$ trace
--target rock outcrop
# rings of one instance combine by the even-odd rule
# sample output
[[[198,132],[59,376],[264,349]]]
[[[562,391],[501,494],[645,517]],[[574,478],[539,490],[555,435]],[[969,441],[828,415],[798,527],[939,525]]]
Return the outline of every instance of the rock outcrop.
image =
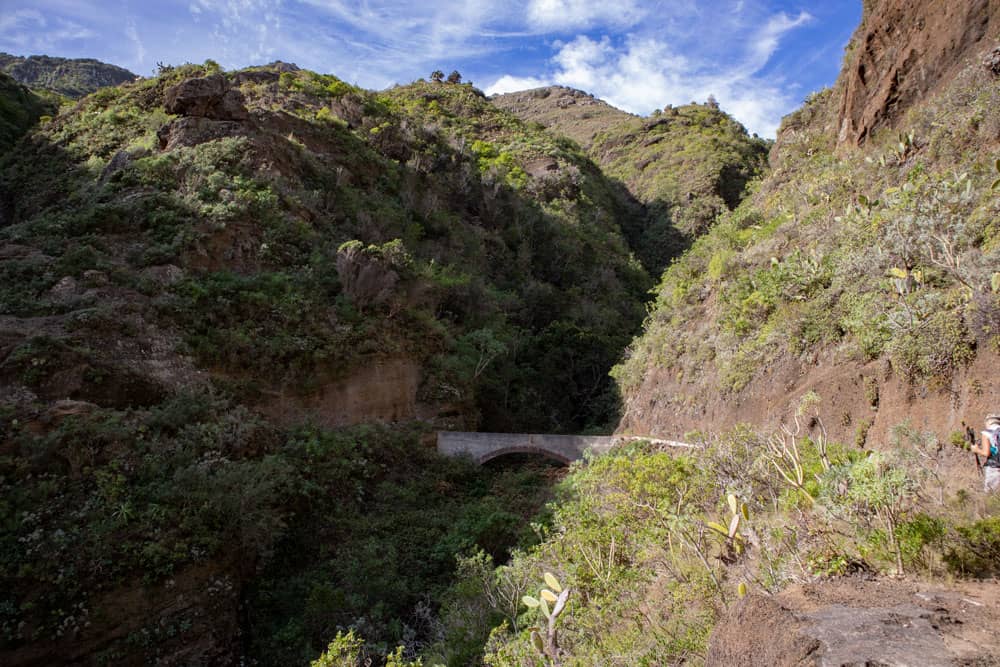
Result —
[[[226,77],[222,73],[205,77],[187,79],[168,89],[165,94],[164,106],[167,113],[226,121],[235,121],[244,120],[249,117],[242,94],[236,89],[231,88]]]
[[[990,627],[1000,610],[997,584],[983,584],[946,590],[930,586],[888,580],[868,581],[853,578],[793,587],[775,596],[753,595],[738,603],[713,631],[705,664],[711,667],[795,667],[837,665],[921,665],[927,667],[944,667],[950,665],[996,665],[1000,644]]]
[[[554,132],[568,137],[578,142],[581,146],[589,147],[598,134],[635,116],[614,107],[586,92],[563,86],[551,86],[497,95],[492,98],[493,103],[500,108],[511,112],[528,121],[539,122]]]
[[[842,76],[843,93],[839,113],[839,144],[861,144],[878,128],[891,125],[914,103],[935,90],[941,82],[949,80],[964,63],[1000,35],[1000,3],[995,0],[966,0],[955,2],[941,2],[937,0],[883,0],[867,3],[864,19],[852,42]]]

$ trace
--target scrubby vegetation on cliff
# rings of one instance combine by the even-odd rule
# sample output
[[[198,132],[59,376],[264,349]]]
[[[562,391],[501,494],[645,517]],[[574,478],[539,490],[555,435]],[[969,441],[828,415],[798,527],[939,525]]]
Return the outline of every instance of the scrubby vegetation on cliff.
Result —
[[[285,381],[308,387],[327,374],[343,374],[373,355],[405,355],[428,367],[420,398],[431,405],[449,405],[470,424],[557,431],[612,423],[615,400],[605,374],[641,316],[641,298],[649,279],[631,257],[618,226],[624,193],[612,185],[579,152],[499,111],[468,85],[418,84],[377,96],[309,72],[262,70],[241,75],[242,95],[254,119],[237,110],[175,119],[163,109],[165,89],[211,71],[189,66],[125,88],[103,90],[45,127],[7,161],[4,173],[10,222],[3,235],[22,250],[3,267],[20,278],[6,284],[5,310],[19,316],[68,314],[85,308],[107,309],[122,302],[148,325],[176,330],[199,364],[223,369],[245,396]],[[104,282],[102,293],[60,300],[52,290],[59,281],[85,282],[88,270]],[[74,333],[79,341],[88,337],[85,325]],[[169,272],[168,285],[155,277]]]
[[[50,644],[111,664],[181,654],[207,636],[217,636],[216,644],[189,655],[197,663],[228,662],[227,655],[244,652],[269,665],[303,664],[316,657],[341,627],[354,627],[368,639],[372,656],[426,636],[426,628],[455,568],[454,554],[480,550],[503,562],[512,546],[535,541],[527,524],[549,494],[546,467],[484,469],[463,461],[438,457],[419,444],[426,427],[363,426],[334,432],[313,427],[281,428],[215,394],[181,394],[147,410],[116,410],[76,404],[45,423],[24,423],[5,411],[1,437],[18,451],[0,459],[3,531],[0,537],[0,577],[6,582],[0,600],[0,641],[15,663],[32,655],[18,648]],[[145,590],[166,601],[178,600],[174,608],[164,611],[132,601],[130,590]],[[241,649],[233,633],[238,624],[251,629]],[[94,628],[113,628],[111,636],[90,634]]]
[[[830,89],[815,95],[782,125],[774,171],[754,186],[754,194],[721,220],[663,275],[645,331],[615,374],[628,400],[645,401],[643,384],[653,369],[671,378],[669,402],[683,415],[696,406],[701,397],[721,392],[737,401],[765,380],[769,369],[780,362],[828,357],[860,366],[883,359],[891,371],[916,387],[935,389],[952,386],[957,374],[979,354],[997,350],[997,217],[1000,201],[995,188],[998,89],[993,75],[980,66],[970,67],[931,103],[911,110],[897,129],[877,132],[862,151],[837,150],[835,132],[838,92]]]
[[[3,644],[20,661],[37,650],[98,652],[110,661],[154,658],[195,643],[191,660],[212,661],[240,653],[234,628],[250,622],[260,640],[241,649],[273,665],[314,658],[339,627],[360,622],[374,651],[406,638],[420,604],[432,611],[457,554],[474,546],[503,559],[537,506],[523,485],[430,456],[412,428],[334,432],[329,425],[364,420],[349,414],[294,418],[281,409],[384,359],[404,359],[418,367],[420,385],[402,389],[402,409],[382,419],[413,420],[417,404],[429,423],[560,431],[611,426],[618,405],[606,372],[640,320],[648,277],[630,253],[618,227],[627,194],[612,184],[575,148],[492,107],[469,85],[419,83],[376,95],[324,76],[282,65],[227,74],[212,64],[164,69],[160,77],[98,92],[37,129],[0,163],[2,201],[3,421]],[[113,610],[136,587],[158,592],[126,618]],[[255,612],[243,620],[237,602],[255,595]],[[175,588],[191,601],[163,610]],[[253,409],[279,417],[269,423]]]
[[[996,570],[997,542],[995,499],[971,498],[967,490],[943,489],[938,474],[945,458],[934,436],[901,424],[888,451],[872,453],[823,439],[823,432],[805,428],[823,409],[814,396],[790,411],[784,432],[764,433],[745,427],[710,437],[688,453],[639,443],[577,467],[559,486],[545,540],[491,572],[475,558],[463,564],[460,582],[443,610],[444,636],[453,639],[478,626],[475,645],[486,639],[484,663],[498,667],[557,664],[543,656],[530,634],[540,612],[518,601],[523,593],[533,594],[546,571],[572,588],[565,611],[558,618],[559,665],[697,664],[705,660],[709,635],[720,618],[745,595],[773,595],[792,585],[855,574],[871,575],[901,573],[922,577],[985,575]],[[455,652],[462,644],[445,643],[445,647],[428,653],[432,664],[469,664]]]
[[[643,119],[620,111],[579,91],[559,86],[497,96],[497,104],[529,122],[542,122],[555,133],[576,139],[606,175],[623,184],[644,207],[642,216],[622,228],[636,254],[651,273],[657,274],[696,238],[705,232],[720,213],[734,208],[744,199],[746,184],[763,172],[770,142],[748,134],[743,126],[713,103],[669,106]]]
[[[337,665],[580,665],[697,664],[710,660],[713,628],[744,600],[851,574],[958,578],[996,575],[1000,549],[996,499],[977,496],[962,416],[996,397],[990,365],[978,375],[967,370],[1000,354],[998,252],[1000,99],[995,68],[974,63],[904,115],[878,90],[879,113],[865,112],[865,91],[841,82],[786,119],[763,176],[768,146],[712,104],[668,108],[642,120],[596,105],[585,147],[499,107],[455,73],[376,93],[283,62],[229,73],[210,60],[96,92],[28,131],[33,112],[7,114],[20,137],[0,162],[0,657],[6,663]],[[434,429],[607,432],[616,428],[685,438],[688,449],[643,440],[560,472],[545,465],[479,467],[432,453]],[[888,379],[904,387],[914,417],[886,424]],[[646,325],[610,378],[608,371],[640,329],[652,273],[665,266]],[[801,377],[834,366],[833,393],[818,395]],[[732,427],[750,404],[755,424]],[[943,404],[953,411],[948,422],[930,413]],[[902,80],[911,102],[920,85]]]
[[[590,150],[591,155],[608,175],[622,182],[648,209],[649,220],[631,241],[651,269],[659,272],[689,244],[708,230],[719,214],[733,209],[744,199],[746,184],[761,174],[765,166],[769,142],[749,135],[741,124],[713,104],[690,104],[656,111],[648,118],[635,118],[613,126],[596,136]]]

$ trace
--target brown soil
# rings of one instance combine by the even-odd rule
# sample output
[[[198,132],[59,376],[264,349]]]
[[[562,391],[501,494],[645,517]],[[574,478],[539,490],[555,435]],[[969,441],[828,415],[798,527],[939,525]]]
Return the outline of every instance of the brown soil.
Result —
[[[745,422],[767,430],[789,421],[800,398],[810,390],[822,397],[819,412],[830,438],[844,444],[877,449],[892,443],[892,428],[907,422],[916,429],[934,433],[943,445],[941,451],[942,467],[953,487],[975,488],[978,484],[973,459],[969,453],[948,444],[950,433],[962,430],[963,421],[978,430],[986,413],[995,412],[1000,404],[1000,384],[988,381],[1000,364],[1000,356],[993,349],[981,349],[974,362],[955,376],[951,385],[935,390],[915,387],[894,372],[884,360],[863,364],[845,358],[838,350],[828,350],[806,358],[785,357],[766,367],[744,391],[728,395],[717,390],[718,380],[711,371],[688,381],[667,368],[649,368],[639,389],[630,393],[618,432],[684,440],[684,434],[693,431],[718,433]],[[812,434],[818,432],[818,425],[812,424]]]
[[[336,427],[376,421],[400,421],[416,419],[418,412],[417,393],[422,373],[419,364],[411,360],[401,358],[376,360],[354,370],[346,377],[329,380],[314,391],[304,394],[295,387],[283,387],[269,393],[259,408],[266,415],[282,423],[299,423],[307,419],[327,427]]]

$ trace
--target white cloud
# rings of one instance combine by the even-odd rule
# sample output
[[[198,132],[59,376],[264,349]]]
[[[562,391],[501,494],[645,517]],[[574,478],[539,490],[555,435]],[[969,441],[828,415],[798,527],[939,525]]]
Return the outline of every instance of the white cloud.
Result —
[[[135,47],[135,59],[141,64],[145,63],[146,54],[146,50],[141,39],[140,38],[134,20],[130,20],[126,27],[125,33],[128,39],[132,42]]]
[[[624,27],[635,25],[645,17],[646,13],[634,0],[530,0],[527,15],[530,26],[553,30],[562,30],[586,28],[597,24]]]
[[[769,19],[763,28],[754,37],[751,44],[751,58],[748,65],[756,70],[764,66],[778,48],[781,37],[788,32],[813,20],[813,16],[803,10],[797,17],[793,19],[783,12],[776,14]]]
[[[508,75],[504,75],[484,90],[485,94],[490,95],[526,90],[543,87],[551,85],[551,80],[533,77],[520,77]]]
[[[501,77],[491,88],[510,90],[512,85],[521,79],[533,82],[550,79],[556,83],[585,90],[630,113],[645,114],[669,104],[678,105],[693,101],[703,102],[711,95],[752,132],[765,136],[774,136],[782,116],[797,104],[781,80],[759,75],[780,46],[781,37],[810,21],[812,17],[804,11],[794,18],[782,12],[740,29],[738,22],[730,25],[729,43],[718,43],[716,51],[702,43],[703,51],[687,47],[678,39],[685,27],[679,26],[661,36],[632,34],[616,41],[606,36],[597,41],[583,34],[559,47],[550,62],[551,71],[548,77]],[[734,9],[741,11],[746,9],[738,2]]]
[[[19,48],[23,48],[30,43],[29,31],[44,29],[47,24],[45,18],[39,11],[32,9],[18,10],[0,15],[0,38],[3,42],[12,44]]]
[[[147,61],[199,62],[211,57],[230,69],[281,58],[374,89],[428,75],[433,69],[458,69],[492,93],[555,83],[582,88],[636,114],[713,95],[753,131],[771,135],[781,115],[796,106],[789,96],[794,88],[772,72],[784,37],[814,20],[809,13],[777,11],[779,0],[672,0],[663,3],[650,0],[345,0],[182,0],[167,22],[146,3],[134,3],[130,12],[107,11],[108,0],[0,0],[0,50],[97,57],[141,71]],[[790,63],[789,76],[803,78],[803,60]]]
[[[336,24],[337,30],[299,23],[294,26],[304,37],[302,43],[286,42],[282,45],[299,64],[333,71],[339,76],[369,87],[380,88],[396,82],[406,82],[439,68],[448,71],[470,58],[481,58],[509,47],[512,39],[527,36],[518,23],[523,20],[524,7],[508,0],[425,0],[403,3],[398,0],[368,0],[364,2],[349,0],[300,0],[319,12],[325,25]],[[309,45],[310,53],[302,53],[302,47]]]
[[[34,53],[44,53],[63,42],[79,41],[97,38],[96,32],[76,22],[56,16],[48,18],[36,9],[22,9],[0,16],[0,44],[8,44],[13,48]]]

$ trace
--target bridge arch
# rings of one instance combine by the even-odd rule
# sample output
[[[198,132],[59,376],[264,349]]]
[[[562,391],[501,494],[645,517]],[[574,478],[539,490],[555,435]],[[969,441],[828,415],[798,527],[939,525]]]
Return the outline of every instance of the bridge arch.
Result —
[[[541,455],[565,464],[581,459],[589,452],[596,455],[604,454],[617,444],[632,440],[645,440],[661,447],[693,448],[690,444],[676,441],[640,436],[593,436],[530,434],[515,434],[439,431],[437,435],[437,451],[445,456],[469,456],[480,465],[505,454],[526,453]]]
[[[588,436],[529,434],[509,434],[466,432],[438,432],[437,448],[440,453],[453,456],[468,455],[480,465],[505,454],[524,453],[540,455],[564,464],[583,458],[586,452],[604,453],[609,450],[617,439],[609,436]]]
[[[528,454],[537,455],[564,465],[569,465],[573,461],[564,455],[551,450],[525,444],[518,446],[512,446],[491,451],[477,458],[477,463],[482,465],[506,455],[517,454]]]

